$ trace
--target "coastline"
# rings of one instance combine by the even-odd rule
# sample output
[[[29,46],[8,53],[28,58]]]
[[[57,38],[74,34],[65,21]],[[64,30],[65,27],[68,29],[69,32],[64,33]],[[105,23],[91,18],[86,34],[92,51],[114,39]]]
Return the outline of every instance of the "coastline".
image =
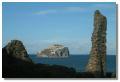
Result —
[[[85,70],[84,70],[88,60],[89,56],[90,55],[70,55],[69,57],[65,58],[43,58],[45,57],[41,58],[40,56],[40,58],[35,55],[30,55],[30,57],[36,64],[39,63],[45,64],[56,65],[60,65],[70,67],[72,67],[76,69],[76,71],[81,72],[79,71],[85,72]],[[116,56],[112,55],[107,55],[107,69],[108,71],[106,72],[116,72],[116,61],[115,63],[116,59]]]

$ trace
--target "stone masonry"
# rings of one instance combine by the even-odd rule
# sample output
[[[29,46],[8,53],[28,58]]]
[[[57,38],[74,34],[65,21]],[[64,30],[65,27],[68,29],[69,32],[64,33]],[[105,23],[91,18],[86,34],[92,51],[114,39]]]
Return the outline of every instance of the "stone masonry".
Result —
[[[93,31],[91,39],[92,43],[92,48],[91,48],[89,60],[86,68],[86,71],[93,74],[97,77],[105,76],[106,74],[106,35],[107,25],[107,21],[106,17],[102,15],[99,11],[100,10],[96,10],[94,16],[94,31]]]
[[[22,41],[16,40],[10,40],[12,41],[8,43],[5,47],[6,50],[8,54],[13,56],[14,57],[25,61],[32,62],[32,60],[30,59],[28,54],[26,50],[24,45],[23,45]]]

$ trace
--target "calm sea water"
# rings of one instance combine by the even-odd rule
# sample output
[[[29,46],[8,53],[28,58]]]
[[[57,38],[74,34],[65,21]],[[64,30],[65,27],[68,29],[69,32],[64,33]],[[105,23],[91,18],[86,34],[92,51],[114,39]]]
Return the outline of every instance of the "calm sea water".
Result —
[[[87,55],[71,55],[67,58],[39,58],[35,55],[30,55],[31,59],[36,63],[48,64],[53,65],[53,64],[65,66],[69,67],[73,67],[74,68],[78,71],[85,71],[85,68],[87,64],[89,56]],[[115,72],[116,70],[116,56],[114,55],[107,55],[107,72]]]

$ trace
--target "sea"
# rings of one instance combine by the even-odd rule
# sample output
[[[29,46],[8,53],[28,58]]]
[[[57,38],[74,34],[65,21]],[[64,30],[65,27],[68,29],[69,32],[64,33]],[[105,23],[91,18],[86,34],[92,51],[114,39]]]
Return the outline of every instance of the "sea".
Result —
[[[89,55],[70,55],[69,57],[65,58],[42,58],[38,57],[34,54],[30,54],[30,58],[36,63],[46,64],[53,65],[60,65],[65,66],[70,68],[74,68],[77,72],[84,72],[87,64],[88,63]],[[112,72],[116,73],[116,56],[114,55],[107,55],[106,67],[108,68],[106,68],[107,72]]]

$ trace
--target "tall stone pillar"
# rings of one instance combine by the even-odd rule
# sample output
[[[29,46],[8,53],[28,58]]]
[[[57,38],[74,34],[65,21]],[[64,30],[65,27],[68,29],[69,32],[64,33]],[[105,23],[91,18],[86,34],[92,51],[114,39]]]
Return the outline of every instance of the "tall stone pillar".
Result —
[[[106,17],[102,15],[99,11],[100,10],[96,10],[94,16],[94,31],[93,31],[91,39],[92,43],[92,47],[90,53],[90,55],[86,69],[86,71],[90,73],[95,75],[97,77],[101,77],[106,75],[106,35],[107,25],[107,21]]]

